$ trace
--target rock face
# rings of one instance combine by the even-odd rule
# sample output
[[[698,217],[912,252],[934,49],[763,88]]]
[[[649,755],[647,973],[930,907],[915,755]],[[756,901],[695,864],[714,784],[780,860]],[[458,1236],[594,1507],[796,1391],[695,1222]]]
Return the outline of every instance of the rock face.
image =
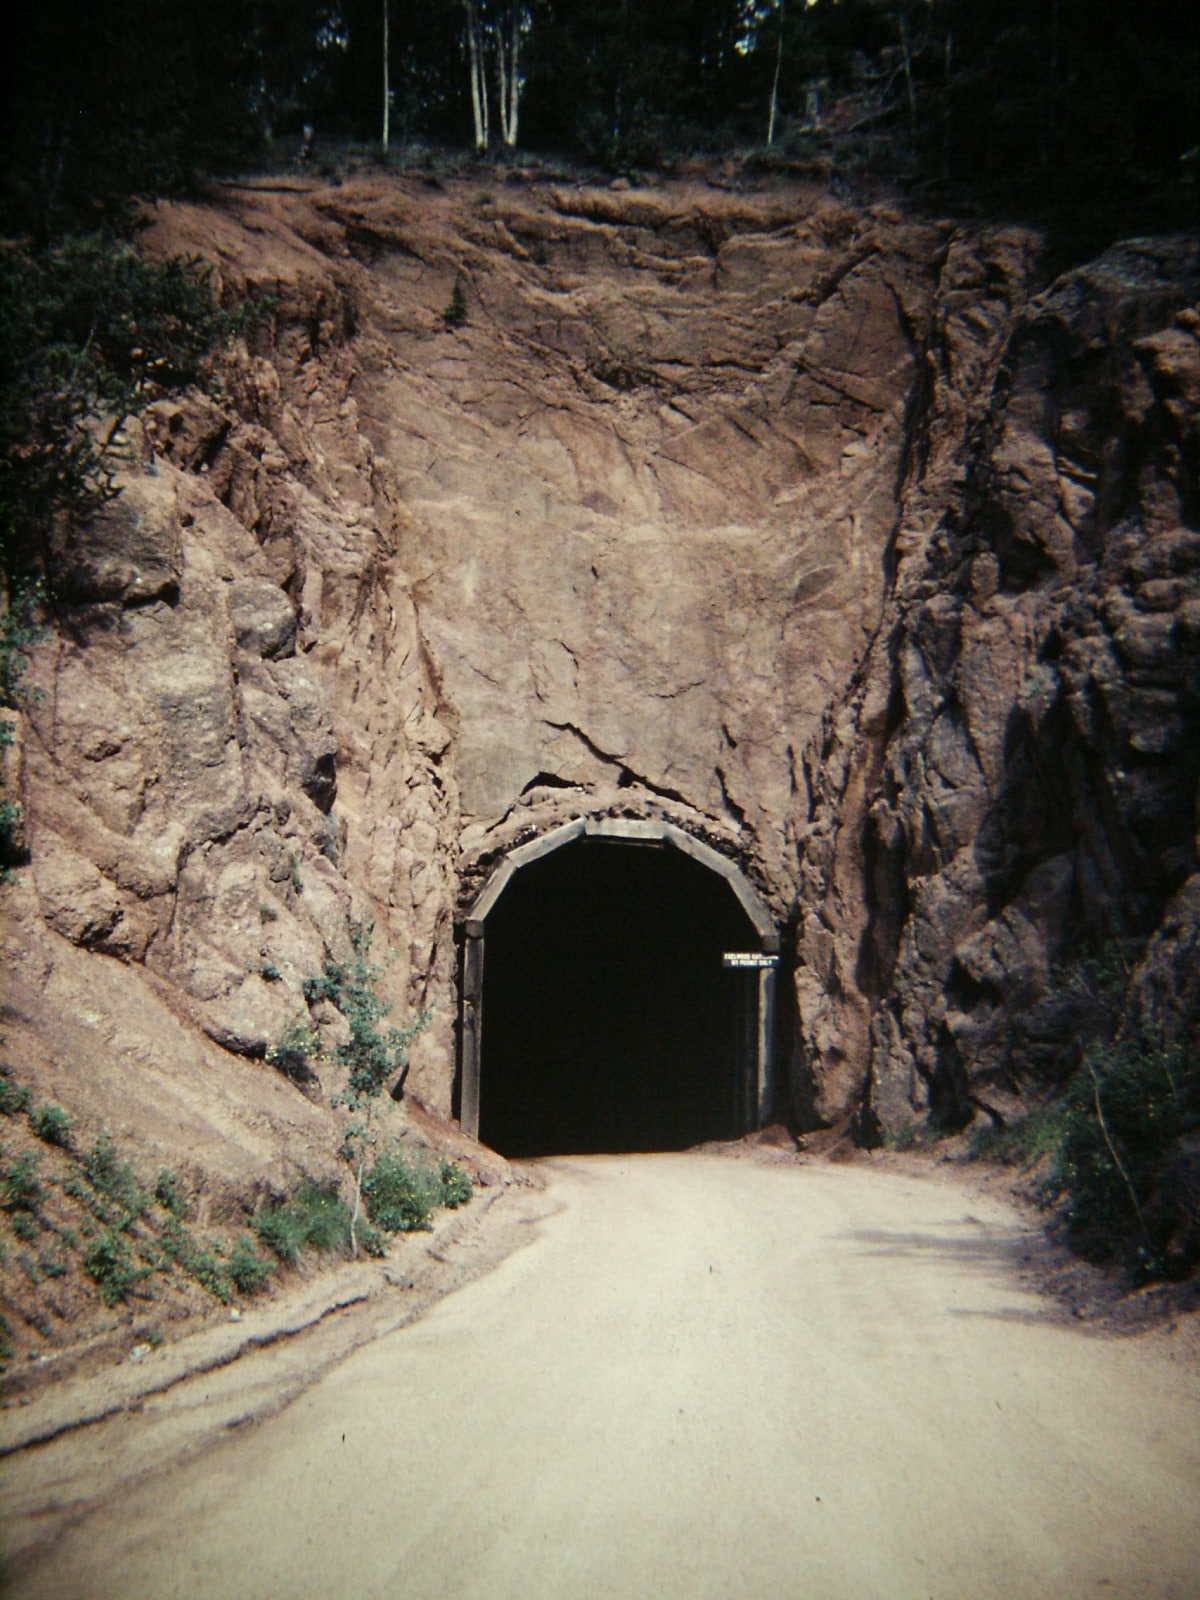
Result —
[[[1062,970],[1086,955],[1135,965],[1169,1030],[1196,1021],[1197,828],[1200,823],[1200,531],[1196,528],[1200,346],[1195,243],[1186,240],[1127,244],[1065,277],[1012,316],[950,306],[932,351],[929,452],[902,492],[893,577],[883,623],[852,696],[831,710],[811,760],[818,777],[805,851],[799,985],[804,1050],[798,1086],[818,1115],[835,1115],[845,1103],[840,1063],[866,1067],[864,1131],[872,1136],[929,1108],[947,1126],[962,1126],[981,1104],[1003,1113],[1029,1082],[1055,1080],[1076,1064],[1079,999]],[[963,406],[963,373],[975,393]]]
[[[966,230],[791,187],[741,193],[692,180],[618,191],[521,181],[230,187],[215,204],[162,206],[144,237],[151,251],[199,250],[228,290],[269,289],[272,313],[223,364],[224,397],[164,400],[134,429],[122,496],[56,545],[62,625],[36,652],[17,771],[31,865],[5,887],[4,955],[33,1038],[39,986],[116,1038],[121,1008],[167,1007],[179,1073],[246,1072],[279,1121],[323,1115],[260,1060],[287,1023],[307,1014],[301,986],[364,914],[397,954],[382,982],[399,1011],[432,1006],[408,1087],[441,1111],[452,1105],[457,1000],[453,917],[501,851],[569,816],[664,816],[737,858],[789,934],[794,970],[790,1109],[803,1125],[840,1122],[866,1105],[866,1131],[933,1110],[952,1121],[1062,1065],[1069,1024],[1050,974],[1082,941],[1113,929],[1150,948],[1144,981],[1196,1008],[1196,864],[1200,586],[1196,420],[1200,370],[1194,258],[1183,242],[1129,245],[1037,294],[1037,240],[1017,230]],[[466,320],[444,317],[458,281]]]

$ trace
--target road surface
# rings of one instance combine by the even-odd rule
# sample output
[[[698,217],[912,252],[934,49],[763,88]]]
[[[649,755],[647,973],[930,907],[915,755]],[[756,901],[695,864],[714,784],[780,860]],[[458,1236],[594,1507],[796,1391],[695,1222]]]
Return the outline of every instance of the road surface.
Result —
[[[409,1326],[360,1348],[271,1420],[230,1431],[197,1458],[154,1475],[70,1526],[13,1574],[14,1597],[420,1600],[774,1596],[842,1600],[1194,1597],[1200,1590],[1200,1380],[1193,1341],[1105,1336],[1064,1324],[1018,1277],[1027,1226],[1003,1203],[963,1188],[952,1175],[692,1154],[560,1159],[543,1165],[552,1215],[528,1229],[529,1244]]]

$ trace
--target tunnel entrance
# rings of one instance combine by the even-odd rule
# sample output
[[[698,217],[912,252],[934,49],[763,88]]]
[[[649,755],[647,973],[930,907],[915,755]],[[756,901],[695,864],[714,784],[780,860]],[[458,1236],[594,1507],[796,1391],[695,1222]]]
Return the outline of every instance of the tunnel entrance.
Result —
[[[506,1155],[683,1148],[708,1139],[734,1137],[757,1125],[769,1108],[774,996],[773,929],[753,889],[733,864],[668,824],[579,822],[513,853],[493,877],[466,926],[463,977],[461,1112],[464,1127]],[[751,964],[730,968],[724,958],[733,951]]]

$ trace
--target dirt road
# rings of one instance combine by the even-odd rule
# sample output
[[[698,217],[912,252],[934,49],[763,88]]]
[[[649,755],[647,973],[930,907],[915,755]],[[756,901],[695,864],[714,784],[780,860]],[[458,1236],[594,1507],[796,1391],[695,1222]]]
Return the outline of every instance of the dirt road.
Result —
[[[560,1160],[546,1165],[555,1215],[529,1228],[530,1244],[410,1325],[355,1352],[271,1421],[232,1431],[197,1459],[147,1481],[79,1521],[14,1575],[14,1596],[95,1597],[401,1597],[804,1596],[819,1600],[1195,1596],[1200,1584],[1200,1378],[1193,1341],[1105,1337],[1060,1324],[1016,1276],[1026,1227],[1006,1206],[939,1179],[853,1166],[770,1164],[716,1154]],[[8,1468],[17,1489],[24,1469],[19,1455]]]

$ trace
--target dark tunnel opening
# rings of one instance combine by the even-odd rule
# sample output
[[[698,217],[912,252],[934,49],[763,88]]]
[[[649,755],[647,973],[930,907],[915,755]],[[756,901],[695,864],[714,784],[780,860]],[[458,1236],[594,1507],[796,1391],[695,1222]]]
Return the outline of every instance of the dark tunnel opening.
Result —
[[[726,879],[671,847],[579,839],[516,872],[487,919],[480,1077],[480,1137],[506,1156],[680,1148],[741,1133],[747,1047],[745,1030],[752,975],[723,969],[723,951],[759,949],[759,937]]]

